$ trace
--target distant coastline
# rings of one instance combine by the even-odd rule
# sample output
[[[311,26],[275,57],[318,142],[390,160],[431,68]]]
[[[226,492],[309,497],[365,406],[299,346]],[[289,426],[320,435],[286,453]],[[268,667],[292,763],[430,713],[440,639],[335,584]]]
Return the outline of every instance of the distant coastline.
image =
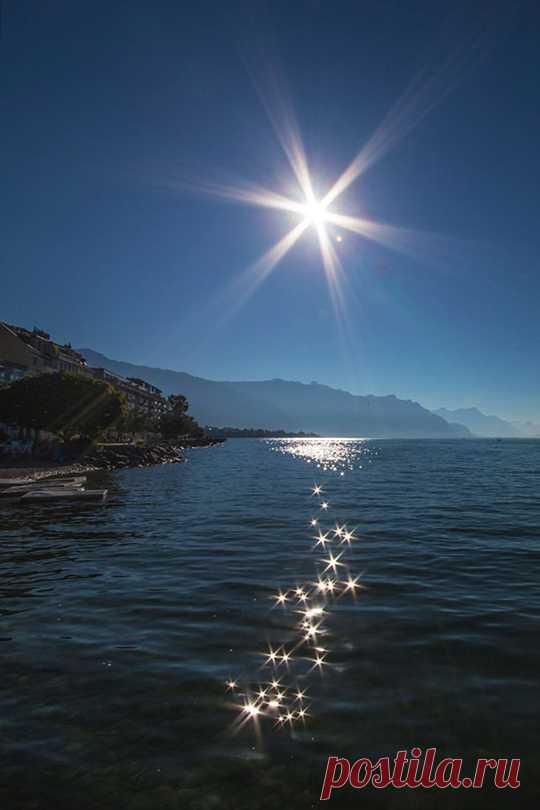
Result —
[[[120,433],[135,435],[161,434],[165,440],[187,435],[202,438],[204,431],[201,425],[209,425],[212,435],[221,438],[309,438],[322,437],[419,438],[532,438],[540,436],[540,423],[509,421],[473,408],[429,410],[416,401],[389,395],[356,394],[316,382],[306,383],[275,378],[257,381],[237,381],[211,380],[174,370],[144,366],[112,359],[87,348],[73,349],[70,343],[62,344],[55,342],[47,331],[0,322],[0,389],[32,376],[69,373],[89,381],[99,382],[119,395],[124,405],[108,401],[118,413],[116,419],[99,426],[103,431],[114,422]],[[4,410],[3,422],[25,428],[67,428],[73,433],[88,431],[88,425],[67,426],[63,413],[41,425],[35,413],[28,415],[29,407]],[[67,399],[63,394],[57,398],[57,405]],[[21,422],[23,409],[26,413],[27,423]]]
[[[221,439],[232,438],[320,438],[320,435],[316,433],[299,431],[300,432],[293,432],[282,430],[275,430],[259,428],[243,428],[225,427],[205,426],[204,430],[206,435],[211,438]]]

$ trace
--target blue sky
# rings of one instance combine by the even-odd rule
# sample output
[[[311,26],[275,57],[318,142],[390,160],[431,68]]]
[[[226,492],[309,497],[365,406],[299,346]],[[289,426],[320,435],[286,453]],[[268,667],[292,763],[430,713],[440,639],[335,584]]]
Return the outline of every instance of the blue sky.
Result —
[[[263,379],[272,377],[321,382],[361,393],[396,394],[433,408],[475,406],[511,418],[540,420],[539,321],[540,178],[538,97],[540,14],[534,3],[449,4],[445,2],[358,2],[186,3],[22,3],[7,2],[3,22],[3,223],[0,319],[47,329],[56,339],[94,348],[114,358],[178,369],[214,379]],[[295,215],[237,204],[182,190],[178,181],[252,180],[283,193],[291,192],[292,176],[255,88],[262,63],[279,67],[299,122],[314,182],[323,192],[355,156],[421,69],[431,77],[457,47],[466,54],[462,71],[448,70],[427,100],[434,108],[345,192],[335,207],[414,230],[412,254],[404,255],[346,232],[335,246],[347,277],[346,318],[335,319],[314,231],[310,228],[250,300],[235,310],[234,279],[295,224]]]

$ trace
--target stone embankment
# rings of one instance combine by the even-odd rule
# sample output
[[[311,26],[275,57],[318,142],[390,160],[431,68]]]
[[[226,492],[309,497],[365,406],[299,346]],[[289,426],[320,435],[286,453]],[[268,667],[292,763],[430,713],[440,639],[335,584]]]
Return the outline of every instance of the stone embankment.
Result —
[[[129,467],[143,467],[163,464],[184,462],[185,458],[183,450],[195,447],[207,447],[220,444],[221,440],[207,439],[193,439],[181,444],[169,442],[161,442],[148,446],[142,446],[123,444],[102,446],[85,455],[80,461],[87,469],[100,469],[111,470]]]

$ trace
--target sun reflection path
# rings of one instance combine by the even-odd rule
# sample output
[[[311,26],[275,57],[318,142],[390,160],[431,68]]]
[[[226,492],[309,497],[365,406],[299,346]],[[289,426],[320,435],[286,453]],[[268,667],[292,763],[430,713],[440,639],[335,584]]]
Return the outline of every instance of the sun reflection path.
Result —
[[[333,472],[342,477],[347,473],[355,469],[361,469],[377,457],[379,451],[367,439],[355,438],[308,438],[304,439],[288,439],[272,440],[271,447],[272,451],[297,458],[309,464],[313,464],[319,471]],[[319,503],[327,502],[325,490],[321,485],[315,484],[311,491],[313,496],[321,496]]]
[[[332,667],[331,647],[323,646],[331,635],[327,624],[336,601],[346,597],[355,600],[364,587],[360,581],[363,573],[354,575],[350,568],[350,549],[361,540],[357,530],[337,521],[327,527],[320,527],[319,520],[309,519],[307,523],[312,544],[309,552],[313,561],[314,579],[303,583],[296,582],[285,589],[279,589],[272,597],[274,605],[288,620],[286,641],[276,648],[270,644],[260,653],[262,661],[253,680],[242,681],[231,677],[225,682],[225,689],[239,701],[231,705],[239,713],[232,729],[237,730],[252,722],[257,735],[261,734],[261,724],[269,720],[275,729],[285,729],[290,732],[313,716],[313,702],[309,693],[309,678],[322,677]],[[283,452],[291,452],[293,456],[311,454],[319,463],[324,460],[324,468],[335,470],[347,460],[352,466],[369,451],[361,446],[358,453],[358,440],[326,440],[319,444],[301,442],[296,449],[289,447]],[[316,497],[316,504],[320,509],[325,503],[326,491],[316,482],[311,489],[310,502]],[[326,558],[316,556],[321,546]],[[374,448],[368,452],[378,453]]]

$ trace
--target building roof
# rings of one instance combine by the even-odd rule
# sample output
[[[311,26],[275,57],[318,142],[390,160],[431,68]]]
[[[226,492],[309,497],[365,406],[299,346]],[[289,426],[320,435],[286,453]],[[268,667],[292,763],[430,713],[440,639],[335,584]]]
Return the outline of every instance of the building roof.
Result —
[[[34,327],[32,331],[20,326],[4,324],[14,333],[28,346],[32,347],[39,352],[45,350],[49,347],[54,351],[80,365],[86,366],[87,362],[83,355],[76,351],[68,344],[59,344],[51,339],[49,333]]]
[[[161,394],[163,392],[158,387],[140,378],[132,377],[127,377],[126,379],[140,386],[142,386],[153,393]]]

